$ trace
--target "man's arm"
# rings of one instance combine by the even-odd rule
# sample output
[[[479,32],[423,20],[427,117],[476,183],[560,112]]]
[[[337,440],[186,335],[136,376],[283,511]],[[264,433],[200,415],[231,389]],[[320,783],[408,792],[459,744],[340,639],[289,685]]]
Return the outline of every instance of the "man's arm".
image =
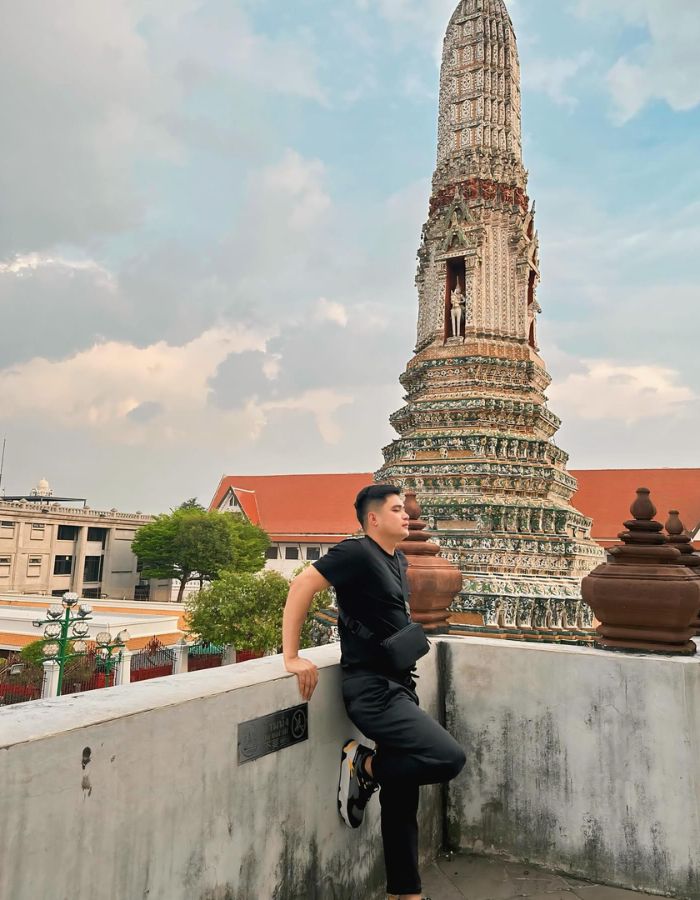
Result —
[[[328,588],[330,584],[313,566],[309,566],[293,580],[288,594],[283,617],[283,650],[284,664],[287,671],[297,675],[301,695],[304,700],[309,701],[318,683],[318,670],[314,663],[299,656],[299,646],[302,627],[307,616],[313,599],[316,593]]]

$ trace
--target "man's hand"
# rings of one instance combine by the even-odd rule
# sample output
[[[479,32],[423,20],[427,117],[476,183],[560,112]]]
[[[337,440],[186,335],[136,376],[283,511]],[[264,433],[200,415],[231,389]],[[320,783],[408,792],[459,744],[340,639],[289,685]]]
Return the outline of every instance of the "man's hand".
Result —
[[[297,675],[300,693],[305,701],[310,700],[318,682],[318,669],[311,661],[299,656],[301,630],[315,594],[329,587],[329,583],[313,566],[309,566],[292,581],[286,603],[283,618],[283,650],[284,664],[287,671]]]
[[[289,660],[285,659],[284,664],[287,671],[297,675],[299,688],[302,698],[306,701],[310,700],[318,683],[318,668],[314,663],[307,659],[300,657],[296,657]]]

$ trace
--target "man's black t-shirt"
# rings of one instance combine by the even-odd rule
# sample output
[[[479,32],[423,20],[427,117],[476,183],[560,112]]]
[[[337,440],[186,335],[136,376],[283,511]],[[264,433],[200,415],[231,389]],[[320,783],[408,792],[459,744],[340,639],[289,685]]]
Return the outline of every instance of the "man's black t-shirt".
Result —
[[[348,539],[338,544],[313,565],[335,589],[339,608],[345,615],[359,622],[372,632],[379,642],[407,626],[410,620],[407,610],[408,593],[404,596],[403,584],[408,588],[406,575],[407,559],[398,549],[393,556],[387,553],[370,537],[359,539]],[[357,637],[339,618],[339,628],[342,655],[341,665],[346,668],[367,668],[379,671],[388,670],[376,642]]]

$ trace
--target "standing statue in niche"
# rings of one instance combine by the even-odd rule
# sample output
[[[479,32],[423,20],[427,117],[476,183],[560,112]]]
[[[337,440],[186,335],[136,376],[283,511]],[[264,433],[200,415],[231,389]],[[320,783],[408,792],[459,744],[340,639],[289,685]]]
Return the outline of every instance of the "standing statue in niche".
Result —
[[[451,294],[451,317],[452,337],[462,337],[462,322],[465,306],[465,299],[458,282]]]

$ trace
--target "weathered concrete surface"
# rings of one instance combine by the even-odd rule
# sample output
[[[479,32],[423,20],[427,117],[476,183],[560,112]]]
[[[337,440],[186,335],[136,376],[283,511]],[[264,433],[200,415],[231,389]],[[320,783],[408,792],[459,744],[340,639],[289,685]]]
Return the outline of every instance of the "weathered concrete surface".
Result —
[[[340,743],[354,732],[342,708],[337,646],[308,652],[321,668],[320,685],[310,706],[310,741],[241,767],[237,765],[237,723],[297,704],[296,682],[275,658],[0,710],[0,787],[4,801],[0,834],[0,900],[315,900],[372,900],[383,897],[383,869],[376,798],[362,829],[350,832],[338,819],[335,798]],[[446,724],[468,752],[467,767],[446,793],[448,834],[456,846],[504,854],[587,880],[700,900],[700,659],[659,658],[481,639],[438,639],[433,654],[421,661],[419,687],[423,704],[439,717],[438,683],[445,689]],[[441,788],[424,791],[422,806],[423,859],[436,857],[442,832]],[[425,888],[434,900],[452,900],[452,887],[433,892],[429,869]],[[496,891],[482,900],[507,900],[499,886]],[[587,900],[606,900],[607,896],[590,893]]]
[[[700,660],[610,653],[596,650],[477,639],[442,643],[440,649],[448,679],[446,699],[448,728],[467,750],[467,765],[449,792],[448,825],[451,842],[460,847],[499,851],[570,874],[613,885],[690,898],[700,898]]]
[[[337,646],[308,652],[321,669],[319,686],[310,706],[310,741],[239,767],[237,763],[237,724],[299,703],[296,679],[286,675],[279,657],[79,695],[0,709],[0,783],[3,807],[0,835],[0,899],[5,900],[203,900],[353,900],[385,896],[377,800],[372,801],[364,827],[353,832],[340,823],[335,802],[340,745],[354,731],[342,709]],[[431,788],[422,796],[423,857],[434,859],[441,838],[440,790]],[[425,707],[437,712],[436,652],[421,662],[419,688]]]
[[[499,858],[465,854],[450,856],[441,854],[436,862],[425,868],[423,875],[423,890],[434,900],[514,900],[525,896],[531,900],[639,900],[655,896],[647,894],[641,896],[634,892],[557,875],[528,864],[513,863]]]

